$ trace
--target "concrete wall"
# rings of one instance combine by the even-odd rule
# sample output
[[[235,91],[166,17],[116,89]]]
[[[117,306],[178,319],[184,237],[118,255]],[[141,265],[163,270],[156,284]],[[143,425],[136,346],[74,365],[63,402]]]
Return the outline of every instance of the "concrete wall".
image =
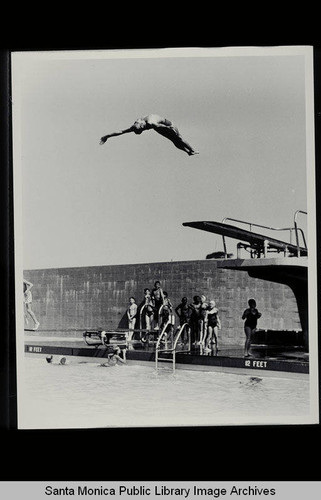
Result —
[[[214,298],[220,311],[222,326],[219,336],[222,344],[244,344],[242,313],[247,306],[248,297],[256,298],[258,309],[263,313],[259,323],[259,328],[295,330],[301,329],[296,302],[293,292],[288,286],[249,277],[247,272],[225,269],[218,269],[215,261],[209,260],[193,261],[94,267],[50,269],[25,271],[24,277],[33,283],[33,309],[41,324],[41,328],[63,330],[75,328],[106,328],[127,327],[125,314],[129,296],[135,296],[138,304],[142,301],[144,287],[152,288],[155,280],[159,280],[175,306],[179,304],[181,297],[187,296],[190,302],[193,296],[203,294],[208,298]]]

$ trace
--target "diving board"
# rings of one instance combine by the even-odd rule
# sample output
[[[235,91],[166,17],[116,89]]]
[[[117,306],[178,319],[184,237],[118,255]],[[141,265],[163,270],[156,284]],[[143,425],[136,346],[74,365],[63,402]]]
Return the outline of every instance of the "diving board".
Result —
[[[209,232],[214,233],[248,243],[250,247],[257,251],[259,254],[264,252],[264,248],[272,249],[281,252],[287,252],[296,256],[300,255],[303,256],[307,256],[307,250],[306,248],[289,243],[257,233],[228,224],[220,222],[210,221],[197,221],[193,222],[184,222],[182,226],[190,227]]]

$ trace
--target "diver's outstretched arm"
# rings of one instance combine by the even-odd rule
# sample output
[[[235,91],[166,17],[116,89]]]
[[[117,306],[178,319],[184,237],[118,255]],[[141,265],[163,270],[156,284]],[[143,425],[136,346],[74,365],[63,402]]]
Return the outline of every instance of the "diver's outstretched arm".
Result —
[[[106,142],[108,138],[121,135],[132,132],[133,130],[133,126],[130,127],[126,129],[121,130],[117,132],[114,132],[104,136],[100,139],[100,144],[102,145]]]

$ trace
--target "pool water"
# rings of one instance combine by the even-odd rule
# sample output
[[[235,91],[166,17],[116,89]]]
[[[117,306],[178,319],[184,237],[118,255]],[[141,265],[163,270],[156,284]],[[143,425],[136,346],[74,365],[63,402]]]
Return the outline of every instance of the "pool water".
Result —
[[[44,357],[25,357],[20,375],[19,390],[19,428],[32,429],[71,428],[187,426],[305,423],[310,411],[309,406],[309,380],[271,377],[250,377],[249,375],[185,370],[177,370],[175,375],[166,363],[156,374],[154,365],[149,366],[133,365],[118,365],[114,367],[103,367],[96,363],[68,361],[65,365],[59,365],[57,355],[50,365]]]

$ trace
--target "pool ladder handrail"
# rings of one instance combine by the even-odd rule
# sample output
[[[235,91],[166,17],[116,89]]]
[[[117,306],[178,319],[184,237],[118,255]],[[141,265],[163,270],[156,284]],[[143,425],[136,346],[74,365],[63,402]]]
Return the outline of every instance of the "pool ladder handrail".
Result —
[[[143,312],[147,305],[148,306],[149,304],[144,303],[142,307],[140,309],[139,319],[140,329],[143,330],[143,325],[142,327],[143,323],[142,320]]]
[[[176,365],[176,349],[178,341],[183,331],[188,324],[189,323],[184,323],[180,328],[173,343],[173,348],[160,348],[160,345],[165,334],[167,335],[166,328],[167,330],[168,325],[172,324],[170,320],[168,320],[162,330],[158,338],[156,346],[155,359],[155,366],[157,372],[158,368],[158,362],[161,361],[173,362],[173,373],[175,373]],[[172,358],[159,357],[159,353],[172,353]],[[167,340],[165,340],[166,345]],[[190,346],[189,349],[190,351]]]

